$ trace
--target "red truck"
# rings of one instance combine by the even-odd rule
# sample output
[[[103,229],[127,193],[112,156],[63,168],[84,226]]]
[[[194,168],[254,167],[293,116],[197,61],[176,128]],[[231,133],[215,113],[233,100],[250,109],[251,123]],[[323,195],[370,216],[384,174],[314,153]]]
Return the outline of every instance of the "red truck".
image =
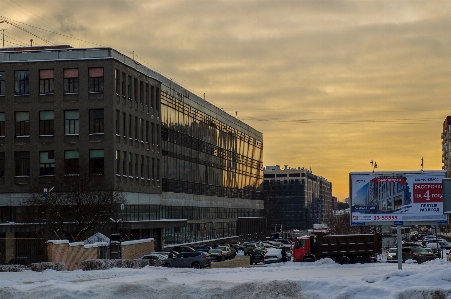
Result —
[[[292,250],[293,262],[313,262],[322,258],[329,258],[341,264],[371,262],[376,261],[376,255],[382,251],[382,243],[380,235],[376,234],[362,234],[340,235],[333,235],[315,234],[315,235],[296,237]]]

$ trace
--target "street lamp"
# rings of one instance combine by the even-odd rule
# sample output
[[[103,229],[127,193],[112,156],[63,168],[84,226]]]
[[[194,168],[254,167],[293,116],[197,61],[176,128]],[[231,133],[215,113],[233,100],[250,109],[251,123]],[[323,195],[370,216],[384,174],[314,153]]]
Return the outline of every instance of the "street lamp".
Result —
[[[377,163],[375,160],[374,163],[372,159],[370,162],[371,165],[372,163],[373,169],[373,174],[376,167],[377,169]]]

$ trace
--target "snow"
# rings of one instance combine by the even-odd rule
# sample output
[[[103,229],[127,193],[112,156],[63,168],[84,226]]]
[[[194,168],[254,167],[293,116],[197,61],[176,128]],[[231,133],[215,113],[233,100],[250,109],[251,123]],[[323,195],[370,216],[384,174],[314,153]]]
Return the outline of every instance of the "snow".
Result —
[[[339,265],[328,258],[312,263],[295,263],[291,262],[249,267],[233,268],[195,269],[154,267],[147,267],[140,269],[118,269],[87,271],[62,271],[46,270],[42,272],[23,271],[14,273],[0,272],[0,299],[35,298],[59,299],[86,298],[112,299],[135,298],[160,298],[164,299],[207,298],[235,299],[240,298],[310,298],[314,299],[347,298],[394,298],[398,299],[443,298],[451,298],[451,264],[445,260],[439,259],[421,264],[405,262],[402,270],[397,270],[397,263],[375,263]]]

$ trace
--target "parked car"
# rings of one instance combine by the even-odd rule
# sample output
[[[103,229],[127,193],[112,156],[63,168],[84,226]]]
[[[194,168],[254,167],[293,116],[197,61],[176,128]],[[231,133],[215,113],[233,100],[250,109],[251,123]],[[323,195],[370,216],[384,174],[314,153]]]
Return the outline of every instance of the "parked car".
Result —
[[[265,256],[266,250],[259,249],[255,249],[250,255],[250,265],[256,264],[259,263],[265,263]]]
[[[218,248],[214,249],[210,249],[208,253],[209,253],[210,259],[213,261],[222,261],[226,260],[226,253],[220,249],[216,249]]]
[[[195,268],[199,269],[207,267],[211,267],[211,260],[208,254],[203,252],[199,252],[193,251],[195,252],[183,252],[175,255],[171,258],[164,259],[163,266],[169,267],[190,268]]]
[[[219,246],[215,249],[219,249],[222,250],[225,254],[226,255],[226,259],[230,259],[229,260],[233,258],[231,249],[229,248],[231,247],[225,246]]]
[[[255,243],[248,243],[243,247],[244,255],[249,255],[256,249],[261,248]]]
[[[446,241],[439,241],[438,244],[438,248],[441,249],[451,249],[451,243]],[[437,248],[437,243],[435,242],[431,242],[426,244],[426,247],[433,248]]]
[[[266,253],[265,254],[265,264],[272,263],[278,263],[282,261],[282,256],[281,249],[276,248],[274,249],[268,249]]]
[[[211,250],[209,249],[213,249],[210,246],[206,245],[201,245],[197,246],[192,246],[192,248],[196,251],[208,252]]]
[[[151,265],[158,266],[162,266],[164,262],[164,260],[168,258],[168,256],[166,255],[152,253],[143,256],[138,259],[139,260],[149,260],[149,264]]]
[[[421,263],[431,260],[437,259],[437,255],[434,254],[427,251],[422,247],[418,246],[408,246],[404,247],[403,245],[402,250],[402,261],[404,262],[407,260],[411,259],[415,261],[420,264]]]
[[[386,262],[398,262],[397,254],[398,250],[398,249],[394,247],[395,248],[389,248],[389,249],[387,257]]]
[[[195,249],[190,246],[175,246],[177,247],[173,247],[171,251],[174,251],[178,253],[188,252],[192,252],[196,251]]]

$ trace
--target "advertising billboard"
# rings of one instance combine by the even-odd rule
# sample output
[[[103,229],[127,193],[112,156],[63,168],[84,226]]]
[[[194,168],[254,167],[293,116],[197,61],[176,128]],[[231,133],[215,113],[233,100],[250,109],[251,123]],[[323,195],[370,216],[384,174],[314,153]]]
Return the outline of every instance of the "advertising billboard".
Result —
[[[401,225],[414,224],[417,222],[433,222],[437,224],[446,224],[447,217],[443,212],[443,202],[442,181],[446,174],[446,171],[425,171],[411,172],[407,171],[385,172],[350,172],[351,225]]]

